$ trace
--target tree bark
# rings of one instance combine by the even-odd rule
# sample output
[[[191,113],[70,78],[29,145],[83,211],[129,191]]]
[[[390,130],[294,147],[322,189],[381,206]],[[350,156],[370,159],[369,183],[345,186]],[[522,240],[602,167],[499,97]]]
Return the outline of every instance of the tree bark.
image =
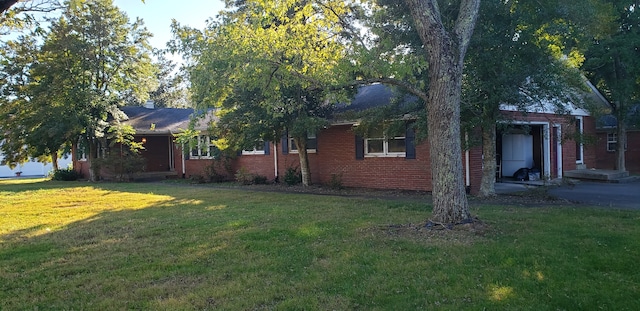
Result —
[[[88,146],[89,144],[89,153],[87,156],[87,163],[89,167],[89,181],[94,182],[98,181],[99,171],[98,173],[99,169],[95,164],[95,160],[98,156],[98,152],[97,147],[95,142],[89,141]]]
[[[57,151],[51,153],[52,163],[52,167],[54,171],[54,172],[59,170],[58,159]]]
[[[496,129],[495,125],[487,125],[482,127],[483,164],[483,171],[481,183],[479,191],[479,195],[483,197],[491,197],[496,195],[495,190],[495,182],[497,166],[496,151]]]
[[[625,147],[627,142],[626,127],[624,116],[621,116],[622,113],[618,113],[617,118],[617,127],[616,132],[617,136],[616,155],[616,169],[622,172],[626,171],[626,158],[625,160],[626,152]],[[622,108],[618,110],[623,110]]]
[[[298,150],[299,159],[300,165],[300,169],[302,178],[302,182],[303,186],[307,187],[307,186],[311,185],[311,181],[310,170],[307,151],[306,138],[299,138],[295,137],[294,142]]]
[[[480,0],[461,0],[458,16],[453,29],[447,30],[442,21],[437,0],[405,0],[411,12],[418,33],[424,45],[429,65],[429,86],[426,100],[427,106],[428,135],[432,173],[433,194],[433,205],[432,222],[447,224],[455,224],[471,219],[466,193],[462,163],[462,147],[460,125],[460,108],[463,62],[479,10]]]
[[[461,222],[470,218],[470,213],[464,185],[464,179],[462,163],[462,148],[460,126],[460,106],[461,72],[454,63],[450,55],[442,55],[439,62],[430,62],[430,82],[429,86],[427,115],[433,190],[433,210],[432,221],[447,224],[453,224]]]

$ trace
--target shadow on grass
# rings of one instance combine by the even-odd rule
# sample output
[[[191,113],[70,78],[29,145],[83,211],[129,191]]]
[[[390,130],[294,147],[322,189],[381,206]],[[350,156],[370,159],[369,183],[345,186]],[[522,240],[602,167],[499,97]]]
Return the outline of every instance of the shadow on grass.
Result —
[[[543,310],[593,307],[612,310],[637,309],[640,277],[632,267],[639,255],[637,213],[559,209],[490,208],[483,212],[502,232],[467,245],[456,241],[423,240],[375,229],[382,225],[405,223],[425,218],[425,211],[409,204],[352,198],[264,193],[154,184],[69,183],[43,182],[18,191],[43,188],[72,192],[72,188],[93,188],[102,199],[113,197],[112,203],[58,227],[48,227],[44,222],[0,236],[0,309],[147,309],[160,310],[191,309],[310,309],[314,310],[389,309],[518,309]],[[47,206],[31,208],[35,216],[59,218],[80,208],[67,205],[53,210]],[[144,202],[130,201],[139,196]]]

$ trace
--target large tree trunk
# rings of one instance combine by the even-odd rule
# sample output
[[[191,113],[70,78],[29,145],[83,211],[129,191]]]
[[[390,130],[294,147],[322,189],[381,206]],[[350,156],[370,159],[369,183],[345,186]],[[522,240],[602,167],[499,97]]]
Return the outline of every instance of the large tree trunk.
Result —
[[[496,195],[495,191],[496,165],[496,129],[495,125],[487,125],[482,127],[483,164],[482,180],[479,191],[479,195],[483,197],[490,197]]]
[[[626,162],[625,157],[626,153],[625,148],[627,141],[626,126],[625,121],[622,116],[618,115],[617,128],[617,135],[616,158],[616,169],[622,172],[626,171]]]
[[[428,132],[430,147],[430,156],[432,172],[433,196],[433,210],[432,221],[447,224],[454,224],[469,219],[470,215],[464,182],[462,162],[462,154],[460,124],[460,108],[461,70],[451,63],[451,57],[442,57],[440,63],[430,63],[430,83],[428,93],[429,98],[427,112]]]
[[[448,30],[442,20],[437,0],[405,0],[410,9],[418,32],[428,57],[429,69],[429,83],[427,101],[428,136],[430,147],[430,157],[432,170],[433,198],[433,208],[432,221],[445,224],[456,224],[470,219],[470,213],[465,189],[462,162],[462,145],[460,131],[460,105],[463,62],[479,10],[480,0],[461,0],[458,16],[452,29]]]
[[[307,151],[306,138],[294,138],[294,141],[298,150],[299,160],[300,164],[300,168],[302,179],[302,183],[304,187],[311,185],[311,181],[310,170]]]
[[[52,163],[52,165],[54,172],[59,170],[58,160],[58,156],[57,151],[51,153]]]

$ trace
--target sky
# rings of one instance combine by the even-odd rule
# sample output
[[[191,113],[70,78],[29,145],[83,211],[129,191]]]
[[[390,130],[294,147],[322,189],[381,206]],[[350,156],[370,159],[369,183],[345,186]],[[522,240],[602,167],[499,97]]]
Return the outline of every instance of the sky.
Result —
[[[140,0],[114,0],[114,4],[127,14],[131,22],[135,21],[136,17],[143,19],[148,30],[154,34],[154,37],[150,39],[150,44],[156,48],[165,48],[166,44],[171,38],[171,34],[170,27],[172,19],[175,19],[182,25],[188,26],[199,29],[203,29],[207,19],[215,17],[220,10],[224,9],[224,0],[145,0],[144,3]]]

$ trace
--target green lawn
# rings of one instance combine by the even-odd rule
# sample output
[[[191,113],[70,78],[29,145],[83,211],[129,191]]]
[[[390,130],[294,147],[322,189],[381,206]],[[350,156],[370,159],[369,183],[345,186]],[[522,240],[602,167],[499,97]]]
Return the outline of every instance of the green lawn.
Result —
[[[483,206],[472,211],[491,227],[484,235],[477,235],[462,231],[418,231],[397,225],[423,222],[429,215],[431,206],[407,201],[257,192],[196,186],[168,184],[54,182],[41,180],[0,180],[0,310],[70,309],[77,310],[197,310],[208,309],[231,310],[533,310],[640,310],[640,212],[584,208]]]

